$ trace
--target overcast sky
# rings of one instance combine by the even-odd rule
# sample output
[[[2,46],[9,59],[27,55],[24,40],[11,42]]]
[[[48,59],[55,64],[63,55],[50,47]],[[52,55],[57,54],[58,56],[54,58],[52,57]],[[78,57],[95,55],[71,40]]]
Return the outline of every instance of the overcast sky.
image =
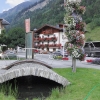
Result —
[[[10,9],[15,6],[23,2],[28,1],[30,0],[0,0],[0,13],[1,13],[6,10]]]

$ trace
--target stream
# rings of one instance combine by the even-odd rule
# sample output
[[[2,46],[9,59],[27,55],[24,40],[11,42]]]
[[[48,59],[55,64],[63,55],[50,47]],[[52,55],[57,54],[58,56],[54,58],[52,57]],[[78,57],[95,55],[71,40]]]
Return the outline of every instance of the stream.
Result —
[[[63,86],[55,82],[41,77],[33,76],[22,76],[24,77],[20,77],[15,79],[10,80],[9,83],[12,83],[14,85],[15,84],[15,80],[16,80],[16,84],[18,88],[18,96],[17,100],[33,100],[33,98],[39,98],[39,100],[46,100],[46,97],[50,96],[51,90],[55,88],[59,87],[59,88]]]

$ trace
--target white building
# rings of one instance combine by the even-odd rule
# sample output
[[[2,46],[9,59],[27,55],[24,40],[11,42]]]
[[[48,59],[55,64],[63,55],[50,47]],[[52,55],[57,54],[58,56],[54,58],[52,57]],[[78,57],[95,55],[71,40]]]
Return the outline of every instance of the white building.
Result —
[[[0,18],[0,33],[1,35],[1,31],[5,29],[5,25],[9,25],[9,21],[8,23],[5,19]]]
[[[34,34],[34,40],[33,38],[34,44],[34,48],[40,49],[52,52],[53,51],[60,49],[64,46],[67,41],[68,43],[68,40],[66,36],[63,31],[63,24],[59,24],[58,26],[46,25],[45,25],[42,27],[36,30]]]

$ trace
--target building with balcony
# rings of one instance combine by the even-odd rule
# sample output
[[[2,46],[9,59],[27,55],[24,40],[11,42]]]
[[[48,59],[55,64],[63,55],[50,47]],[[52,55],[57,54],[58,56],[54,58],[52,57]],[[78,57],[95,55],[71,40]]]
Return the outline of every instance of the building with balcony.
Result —
[[[40,49],[52,52],[62,48],[68,40],[66,36],[63,31],[63,24],[60,24],[56,26],[54,26],[46,24],[47,25],[45,25],[42,27],[36,30],[35,29],[33,41],[34,41],[34,48]]]
[[[3,29],[4,30],[6,25],[9,25],[10,23],[4,19],[0,18],[0,35]]]

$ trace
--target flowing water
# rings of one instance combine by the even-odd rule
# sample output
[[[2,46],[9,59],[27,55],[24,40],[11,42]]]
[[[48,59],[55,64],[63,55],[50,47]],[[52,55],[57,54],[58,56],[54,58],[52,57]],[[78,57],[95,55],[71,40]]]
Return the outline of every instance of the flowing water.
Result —
[[[41,98],[38,100],[47,100],[45,98],[49,96],[51,92],[52,89],[54,88],[61,87],[61,85],[55,82],[41,77],[31,76],[26,76],[22,77],[16,78],[16,84],[18,87],[18,96],[17,100],[26,100],[26,98],[29,98],[27,100],[32,100],[34,98]],[[15,80],[13,79],[14,80],[10,80],[9,83],[12,83],[14,85],[15,84]]]

